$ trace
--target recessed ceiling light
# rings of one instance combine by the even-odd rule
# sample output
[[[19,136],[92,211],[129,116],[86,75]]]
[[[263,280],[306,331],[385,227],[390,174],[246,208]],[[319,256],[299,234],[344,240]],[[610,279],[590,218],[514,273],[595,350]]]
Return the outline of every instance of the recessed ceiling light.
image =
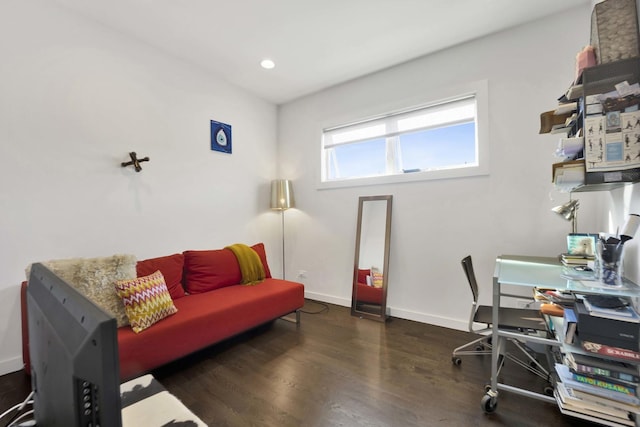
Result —
[[[272,69],[275,67],[275,63],[270,59],[265,59],[261,61],[260,65],[265,69]]]

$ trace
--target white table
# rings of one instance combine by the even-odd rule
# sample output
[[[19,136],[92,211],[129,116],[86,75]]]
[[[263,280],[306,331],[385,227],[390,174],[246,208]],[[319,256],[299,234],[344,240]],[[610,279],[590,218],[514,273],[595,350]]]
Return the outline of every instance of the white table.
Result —
[[[582,295],[597,294],[603,294],[633,297],[640,297],[640,286],[624,278],[622,287],[604,287],[594,282],[566,278],[566,273],[577,274],[572,270],[562,266],[557,257],[540,257],[509,255],[504,255],[497,258],[493,277],[492,328],[494,345],[492,347],[491,386],[482,400],[482,405],[486,412],[492,412],[496,410],[498,394],[498,390],[503,390],[545,401],[557,403],[554,397],[498,382],[499,355],[506,338],[514,338],[524,342],[542,344],[547,348],[563,346],[558,340],[523,334],[499,329],[499,309],[502,296],[515,296],[502,292],[502,285],[548,288],[560,290]]]

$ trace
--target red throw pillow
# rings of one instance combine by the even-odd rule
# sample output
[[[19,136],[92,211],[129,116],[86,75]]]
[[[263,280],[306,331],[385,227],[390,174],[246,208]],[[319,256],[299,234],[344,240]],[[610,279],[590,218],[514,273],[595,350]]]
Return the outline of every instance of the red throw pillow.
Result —
[[[272,277],[270,271],[267,261],[266,255],[265,248],[263,243],[259,243],[252,246],[251,247],[259,256],[262,262],[265,274],[265,278],[270,278]]]
[[[184,251],[184,267],[185,288],[191,295],[241,283],[242,278],[238,262],[233,252],[227,249],[222,249],[218,250]]]
[[[366,278],[371,275],[370,270],[371,269],[358,269],[358,274],[357,283],[367,284],[367,282]]]
[[[205,292],[232,285],[240,284],[242,280],[242,276],[238,262],[232,251],[227,249],[222,249],[218,250],[184,251],[184,284],[186,291],[191,294],[195,294]],[[251,247],[258,255],[262,262],[265,273],[265,278],[272,278],[267,262],[266,255],[263,243],[258,243]]]
[[[148,276],[158,270],[161,272],[164,277],[170,295],[173,300],[186,296],[182,283],[183,274],[184,256],[181,254],[174,254],[172,255],[138,261],[136,268],[138,277]]]

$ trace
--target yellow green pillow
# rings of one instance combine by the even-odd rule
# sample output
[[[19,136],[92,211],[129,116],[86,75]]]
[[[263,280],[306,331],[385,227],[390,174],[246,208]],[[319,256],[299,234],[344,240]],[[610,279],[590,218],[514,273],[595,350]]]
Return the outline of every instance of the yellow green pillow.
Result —
[[[164,277],[159,270],[150,275],[134,279],[117,281],[115,285],[117,295],[121,298],[128,318],[131,326],[134,332],[138,333],[148,328],[160,320],[170,315],[174,314],[178,311],[173,302],[169,293]]]

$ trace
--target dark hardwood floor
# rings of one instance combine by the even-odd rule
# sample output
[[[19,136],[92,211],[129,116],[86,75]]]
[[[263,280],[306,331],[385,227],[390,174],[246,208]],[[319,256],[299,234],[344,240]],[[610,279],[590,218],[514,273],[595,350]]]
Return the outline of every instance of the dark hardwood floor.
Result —
[[[490,426],[589,426],[593,424],[561,415],[555,405],[504,392],[500,394],[496,413],[484,414],[480,402],[490,375],[490,357],[467,356],[460,367],[451,363],[451,350],[473,338],[472,334],[400,319],[393,319],[385,324],[350,316],[349,308],[329,304],[329,310],[319,314],[303,313],[300,326],[279,320],[175,362],[153,372],[156,378],[209,426],[245,427],[250,426]],[[0,412],[24,399],[30,389],[29,380],[23,372],[0,376]],[[512,385],[526,386],[535,391],[542,391],[546,381],[507,362],[501,376]],[[308,300],[305,311],[319,311],[323,306]]]

